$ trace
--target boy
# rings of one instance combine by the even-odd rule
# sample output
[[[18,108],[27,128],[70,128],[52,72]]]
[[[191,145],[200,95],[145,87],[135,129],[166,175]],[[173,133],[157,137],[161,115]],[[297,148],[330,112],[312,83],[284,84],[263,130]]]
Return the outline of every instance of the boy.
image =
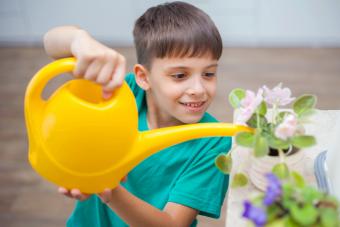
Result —
[[[134,74],[128,74],[125,79],[136,97],[139,115],[139,131],[190,123],[205,122],[215,122],[214,118],[205,112],[215,95],[217,63],[222,51],[222,42],[218,31],[208,15],[190,4],[179,2],[161,4],[149,9],[136,21],[133,34],[137,53],[138,64],[134,65]],[[199,214],[215,218],[219,217],[221,208],[228,185],[228,177],[219,172],[214,165],[214,159],[219,153],[229,151],[231,144],[230,138],[211,137],[193,140],[167,148],[146,159],[130,172],[125,181],[113,189],[108,189],[97,195],[86,195],[75,189],[59,188],[60,193],[78,200],[75,209],[66,226],[157,226],[197,226],[196,216]],[[44,41],[46,52],[54,58],[73,56],[77,57],[77,65],[73,73],[77,76],[103,84],[103,96],[109,99],[113,90],[121,85],[125,76],[125,58],[118,53],[94,40],[83,30],[73,27],[61,27],[50,30],[45,36]]]

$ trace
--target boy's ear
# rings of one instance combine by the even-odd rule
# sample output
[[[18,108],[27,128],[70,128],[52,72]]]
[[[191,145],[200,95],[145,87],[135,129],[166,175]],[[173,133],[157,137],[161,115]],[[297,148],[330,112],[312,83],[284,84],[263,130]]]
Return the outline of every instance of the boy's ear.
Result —
[[[144,90],[148,90],[150,87],[148,75],[149,73],[148,71],[144,66],[140,64],[136,64],[134,67],[134,71],[136,82],[140,88],[141,87]]]

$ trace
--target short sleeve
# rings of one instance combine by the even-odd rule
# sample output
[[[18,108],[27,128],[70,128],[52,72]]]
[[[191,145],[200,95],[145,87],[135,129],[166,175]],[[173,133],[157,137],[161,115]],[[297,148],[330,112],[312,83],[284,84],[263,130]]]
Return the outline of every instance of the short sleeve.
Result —
[[[138,88],[138,86],[135,80],[135,77],[133,73],[127,73],[125,79],[126,83],[128,84],[130,88],[133,92],[134,94],[134,90],[135,92]]]
[[[133,93],[135,97],[137,106],[139,111],[142,106],[145,106],[145,91],[141,88],[138,85],[135,80],[135,75],[132,73],[128,73],[125,78],[125,81],[128,85]]]
[[[231,145],[231,137],[220,139],[218,143],[207,151],[203,152],[204,154],[193,161],[192,165],[180,176],[173,189],[170,193],[168,202],[172,202],[187,206],[192,208],[198,210],[200,215],[202,215],[214,218],[219,218],[222,205],[227,191],[229,180],[229,175],[226,175],[220,172],[215,165],[215,159],[218,154],[229,152]]]

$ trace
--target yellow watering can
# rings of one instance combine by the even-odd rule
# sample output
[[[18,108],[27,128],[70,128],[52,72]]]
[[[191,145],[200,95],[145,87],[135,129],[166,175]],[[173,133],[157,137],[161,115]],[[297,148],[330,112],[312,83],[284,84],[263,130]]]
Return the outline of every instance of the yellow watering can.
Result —
[[[101,86],[83,79],[77,79],[66,82],[59,88],[47,100],[41,99],[41,94],[48,81],[62,73],[71,72],[75,66],[75,58],[65,58],[49,64],[41,69],[32,79],[27,88],[25,98],[25,115],[29,141],[29,161],[35,171],[48,180],[58,185],[69,189],[76,188],[85,193],[97,193],[106,188],[114,188],[127,173],[143,160],[158,151],[169,146],[195,138],[207,136],[232,136],[241,131],[249,131],[249,128],[226,123],[208,123],[190,124],[157,129],[143,132],[138,132],[138,113],[134,96],[126,83],[116,90],[109,101],[102,98]]]

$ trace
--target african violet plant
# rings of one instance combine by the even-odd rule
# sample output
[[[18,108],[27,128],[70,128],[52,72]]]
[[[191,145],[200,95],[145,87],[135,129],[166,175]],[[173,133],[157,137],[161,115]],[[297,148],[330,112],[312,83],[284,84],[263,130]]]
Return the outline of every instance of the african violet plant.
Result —
[[[273,166],[273,172],[281,178],[287,177],[288,173],[288,167],[284,161],[286,156],[299,149],[313,146],[316,142],[314,136],[305,134],[303,124],[308,121],[308,117],[315,112],[314,108],[317,100],[314,95],[303,95],[297,98],[291,97],[291,92],[289,88],[282,88],[281,83],[272,89],[264,86],[258,90],[256,94],[252,91],[238,88],[231,91],[229,95],[229,101],[233,108],[235,108],[237,113],[235,123],[253,128],[254,132],[241,132],[236,135],[235,140],[236,144],[251,149],[255,157],[261,157],[276,154],[280,157],[281,162]],[[216,166],[224,173],[229,173],[232,165],[231,152],[226,155],[222,154],[216,158]],[[248,180],[247,176],[242,173],[236,173],[232,181],[232,186],[243,186],[247,184]],[[281,109],[293,101],[292,109]],[[271,113],[266,113],[269,107],[271,108]]]
[[[269,173],[266,176],[268,181],[268,185],[266,191],[253,199],[244,201],[244,210],[242,216],[250,221],[254,226],[259,227],[263,226],[270,227],[293,227],[306,226],[311,227],[315,226],[328,227],[335,227],[340,226],[339,213],[339,204],[336,198],[331,196],[305,184],[303,177],[296,172],[291,172],[290,177],[283,181],[279,180],[276,175]]]

